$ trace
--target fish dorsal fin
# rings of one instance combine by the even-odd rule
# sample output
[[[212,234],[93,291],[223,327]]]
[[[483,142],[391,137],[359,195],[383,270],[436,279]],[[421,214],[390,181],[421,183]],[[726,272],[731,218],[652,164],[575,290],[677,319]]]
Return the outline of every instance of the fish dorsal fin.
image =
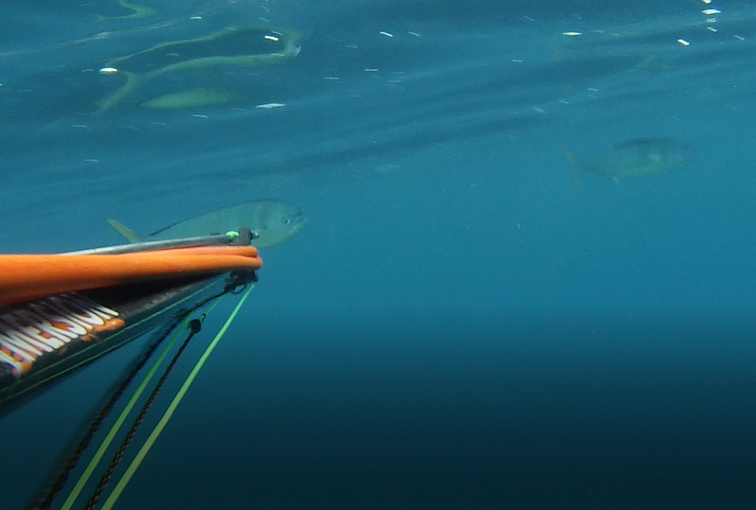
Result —
[[[137,233],[129,228],[125,226],[114,220],[107,219],[107,223],[112,227],[124,237],[131,243],[141,242],[142,236]]]

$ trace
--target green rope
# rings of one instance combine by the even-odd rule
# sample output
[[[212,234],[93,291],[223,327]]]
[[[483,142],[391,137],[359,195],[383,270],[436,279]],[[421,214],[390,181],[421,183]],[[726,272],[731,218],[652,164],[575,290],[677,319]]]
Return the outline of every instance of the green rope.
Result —
[[[157,349],[169,334],[170,330],[162,334],[159,339],[149,347],[131,368],[126,376],[110,394],[109,398],[92,419],[88,421],[89,426],[70,455],[65,456],[64,460],[56,470],[54,477],[40,493],[45,496],[38,496],[31,504],[27,506],[27,510],[50,510],[53,501],[61,491],[71,473],[76,466],[80,457],[88,447],[93,437],[98,431],[100,427],[122,395]],[[179,325],[175,325],[172,329]]]
[[[243,305],[255,285],[250,285],[224,324],[195,365],[187,378],[162,417],[117,484],[103,505],[102,510],[111,510],[132,477],[170,419],[204,364],[228,329]]]
[[[106,470],[103,474],[92,495],[83,510],[94,510],[99,499],[125,454],[126,450],[133,440],[146,415],[163,387],[167,379],[186,348],[195,335],[201,331],[202,326],[202,322],[197,319],[190,320],[190,333],[186,338],[163,373],[138,415],[134,420],[131,427],[127,433],[120,446],[113,456],[111,461]]]
[[[187,315],[175,332],[160,355],[145,376],[127,404],[113,425],[62,506],[60,510],[70,510],[108,448],[130,412],[143,392],[169,352],[181,332],[185,329],[186,325],[189,321],[190,316]],[[210,312],[217,304],[221,300],[216,300],[207,310],[206,314]]]
[[[60,510],[70,510],[104,454],[128,415],[145,389],[151,379],[175,342],[178,336],[184,328],[177,328],[177,329],[156,361],[152,366],[115,422],[86,468],[62,506]]]

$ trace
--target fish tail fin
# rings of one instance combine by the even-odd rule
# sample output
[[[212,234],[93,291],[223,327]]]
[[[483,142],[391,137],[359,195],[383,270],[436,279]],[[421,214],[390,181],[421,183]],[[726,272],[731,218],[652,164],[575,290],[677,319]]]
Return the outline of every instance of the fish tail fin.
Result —
[[[143,238],[139,234],[127,227],[114,220],[108,219],[107,222],[112,227],[124,237],[131,243],[140,242]]]

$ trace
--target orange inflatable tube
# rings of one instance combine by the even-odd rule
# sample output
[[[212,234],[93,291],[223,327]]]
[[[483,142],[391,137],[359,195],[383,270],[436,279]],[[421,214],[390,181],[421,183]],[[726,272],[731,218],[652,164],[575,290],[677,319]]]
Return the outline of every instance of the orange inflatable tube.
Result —
[[[262,265],[257,249],[251,246],[204,246],[191,248],[182,248],[121,254],[101,255],[10,254],[0,256],[0,306],[23,302],[51,295],[152,280],[204,274],[220,273],[236,270],[258,270]]]

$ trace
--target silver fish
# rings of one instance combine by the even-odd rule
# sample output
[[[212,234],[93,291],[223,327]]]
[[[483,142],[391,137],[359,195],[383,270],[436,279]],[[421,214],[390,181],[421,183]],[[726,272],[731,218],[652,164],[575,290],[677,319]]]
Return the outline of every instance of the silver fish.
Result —
[[[616,178],[625,178],[651,176],[685,168],[691,165],[695,159],[695,150],[686,143],[670,138],[661,138],[645,138],[632,140],[619,144],[592,160],[583,163],[571,153],[565,150],[567,156],[578,168],[594,174]]]
[[[259,249],[281,243],[297,235],[307,225],[307,219],[301,209],[287,203],[275,200],[257,200],[214,211],[201,216],[176,223],[145,236],[140,235],[127,227],[113,220],[107,220],[109,224],[131,243],[147,241],[167,240],[226,233],[247,227],[256,235],[251,244]]]

